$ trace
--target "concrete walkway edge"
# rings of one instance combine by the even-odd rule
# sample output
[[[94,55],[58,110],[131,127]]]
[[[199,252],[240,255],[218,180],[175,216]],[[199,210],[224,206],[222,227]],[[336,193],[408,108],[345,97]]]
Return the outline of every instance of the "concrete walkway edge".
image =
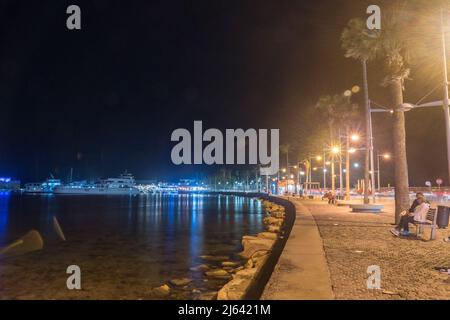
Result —
[[[289,199],[295,205],[296,211],[296,220],[291,232],[290,236],[268,283],[266,286],[261,299],[266,300],[327,300],[334,299],[330,276],[322,240],[316,223],[313,216],[308,209],[297,200]]]

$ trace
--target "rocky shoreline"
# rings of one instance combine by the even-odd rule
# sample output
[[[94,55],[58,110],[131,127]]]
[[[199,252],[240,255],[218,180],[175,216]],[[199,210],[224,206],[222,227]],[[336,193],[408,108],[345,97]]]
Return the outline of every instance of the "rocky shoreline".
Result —
[[[190,268],[190,271],[199,273],[206,277],[202,280],[207,283],[219,284],[218,290],[208,290],[192,287],[193,279],[187,278],[172,279],[165,284],[151,290],[151,295],[158,299],[175,299],[183,298],[182,292],[189,293],[192,298],[199,300],[239,300],[243,299],[263,267],[269,256],[273,247],[279,236],[280,230],[285,218],[285,208],[279,205],[269,201],[260,199],[254,201],[262,201],[262,205],[266,214],[263,219],[266,231],[258,233],[256,236],[244,235],[241,241],[243,249],[238,255],[237,261],[233,261],[229,256],[211,255],[199,256],[205,263]],[[227,282],[223,286],[223,280]]]

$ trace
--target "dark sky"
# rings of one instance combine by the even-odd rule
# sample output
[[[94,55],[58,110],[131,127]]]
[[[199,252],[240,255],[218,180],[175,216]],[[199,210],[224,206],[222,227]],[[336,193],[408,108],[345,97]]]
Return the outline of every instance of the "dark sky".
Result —
[[[280,128],[282,141],[301,141],[298,128],[308,121],[302,115],[303,110],[315,103],[321,94],[335,94],[361,82],[361,71],[358,63],[344,58],[339,39],[340,34],[350,17],[365,16],[365,8],[374,1],[323,0],[311,1],[253,0],[137,1],[46,1],[0,0],[0,175],[9,175],[25,181],[44,179],[51,173],[66,179],[70,167],[74,167],[76,179],[115,175],[127,169],[141,179],[187,177],[207,169],[203,167],[174,167],[170,160],[170,135],[174,129],[182,127],[192,130],[193,120],[202,120],[206,128]],[[412,184],[423,185],[424,177],[446,177],[442,116],[439,111],[408,115],[409,152]],[[66,27],[66,7],[71,4],[80,5],[82,13],[82,31],[69,31]],[[375,119],[375,129],[383,151],[389,148],[389,140],[384,137],[390,129],[389,117],[382,116]],[[376,80],[377,66],[371,66],[374,97],[385,104],[385,91]],[[390,179],[391,168],[386,164],[386,179]],[[432,155],[432,160],[422,154],[423,148]]]

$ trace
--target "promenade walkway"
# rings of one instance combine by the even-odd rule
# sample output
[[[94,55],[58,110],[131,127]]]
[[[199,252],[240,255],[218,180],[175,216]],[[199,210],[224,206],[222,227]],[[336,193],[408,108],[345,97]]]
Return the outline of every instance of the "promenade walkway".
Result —
[[[313,217],[307,208],[298,201],[293,201],[296,207],[296,220],[288,240],[281,256],[268,284],[266,286],[262,299],[269,300],[303,300],[334,299],[329,273],[322,241],[316,224]]]
[[[385,211],[381,214],[351,213],[349,208],[329,205],[324,201],[316,200],[293,200],[297,208],[297,221],[283,253],[263,296],[266,299],[318,299],[334,297],[336,299],[450,299],[450,276],[438,273],[438,268],[450,268],[450,244],[443,242],[443,238],[450,235],[449,230],[438,230],[436,241],[427,241],[417,240],[412,237],[407,239],[394,237],[388,232],[394,220],[393,204],[386,203]],[[381,271],[381,290],[367,289],[368,267],[373,265],[379,266]],[[322,259],[317,260],[317,269],[305,249],[310,244],[316,252],[320,243],[325,256],[327,267],[324,268]],[[313,232],[307,233],[304,228],[312,227],[314,223],[320,234],[320,241]],[[304,287],[313,286],[317,279],[317,291],[305,292]],[[294,273],[289,268],[289,262],[295,258]],[[332,293],[327,292],[324,278],[328,280],[329,288],[332,288]],[[424,236],[425,240],[429,239],[429,229]],[[305,212],[309,212],[314,219],[312,221]],[[282,293],[284,286],[290,290]],[[310,273],[317,277],[311,278]]]

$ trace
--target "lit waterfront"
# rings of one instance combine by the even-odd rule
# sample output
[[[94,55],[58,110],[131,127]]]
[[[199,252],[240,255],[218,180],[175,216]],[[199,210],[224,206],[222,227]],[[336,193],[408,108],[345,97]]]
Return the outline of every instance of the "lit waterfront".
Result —
[[[244,234],[255,234],[263,230],[262,217],[263,210],[259,201],[244,197],[197,195],[156,195],[125,197],[32,196],[0,195],[0,247],[14,241],[32,229],[38,230],[44,240],[44,250],[13,258],[0,260],[0,297],[5,298],[47,298],[128,299],[151,298],[150,289],[178,277],[188,277],[194,280],[186,290],[179,290],[173,298],[191,297],[192,290],[215,290],[227,281],[205,280],[202,272],[192,272],[188,269],[203,262],[200,255],[224,255],[237,260],[234,254],[241,250],[240,241]],[[83,276],[83,291],[66,290],[66,267],[72,264],[80,265]],[[57,217],[67,238],[65,244],[59,240],[52,226],[53,215]]]

